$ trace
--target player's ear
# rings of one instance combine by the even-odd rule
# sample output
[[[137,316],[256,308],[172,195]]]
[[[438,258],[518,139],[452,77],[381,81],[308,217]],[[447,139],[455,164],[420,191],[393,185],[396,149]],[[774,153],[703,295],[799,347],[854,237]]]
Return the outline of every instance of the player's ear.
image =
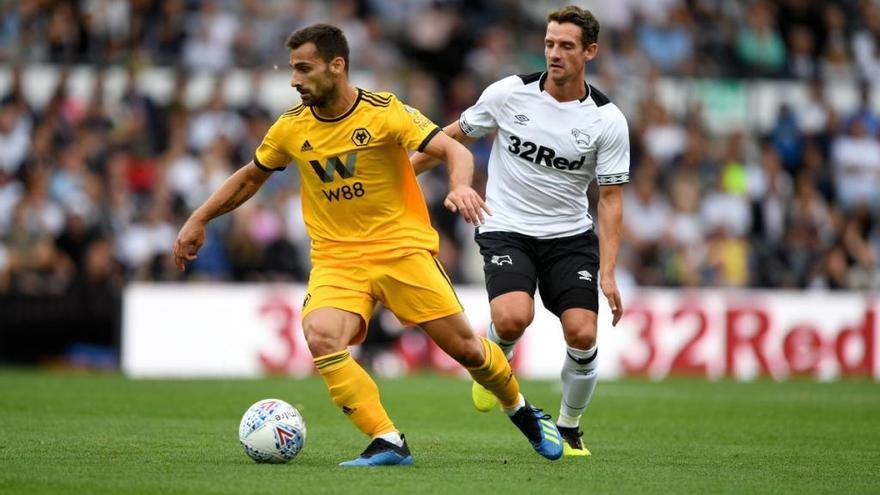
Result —
[[[340,75],[345,72],[345,60],[341,57],[335,57],[330,63],[330,68],[331,72],[335,75]]]
[[[585,52],[585,60],[588,62],[593,59],[597,55],[598,51],[598,43],[592,43],[587,46]]]

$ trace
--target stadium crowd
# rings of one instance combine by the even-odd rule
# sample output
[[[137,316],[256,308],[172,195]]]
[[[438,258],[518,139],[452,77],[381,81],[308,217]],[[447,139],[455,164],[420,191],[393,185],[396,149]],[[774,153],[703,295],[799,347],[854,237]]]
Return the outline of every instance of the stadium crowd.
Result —
[[[544,15],[559,1],[417,1],[373,0],[300,1],[92,0],[70,1],[23,0],[0,3],[0,63],[15,70],[0,106],[0,294],[60,295],[90,287],[117,288],[132,280],[303,281],[308,271],[308,240],[300,219],[296,172],[277,173],[255,199],[209,226],[209,240],[186,275],[175,271],[168,256],[177,231],[186,216],[237,167],[247,162],[275,117],[256,102],[234,107],[225,102],[220,82],[206,105],[190,109],[182,95],[192,73],[211,70],[222,83],[225,71],[238,66],[259,71],[286,64],[285,36],[292,30],[325,20],[342,27],[352,48],[352,70],[376,74],[377,90],[390,90],[443,126],[474,102],[486,85],[503,76],[542,70]],[[625,229],[618,279],[637,285],[880,289],[880,120],[868,81],[880,81],[880,3],[873,1],[821,1],[619,0],[578,2],[593,9],[602,24],[600,57],[589,67],[591,80],[613,100],[632,80],[648,81],[636,104],[627,110],[632,142],[631,184],[626,188]],[[763,78],[809,82],[811,99],[804,107],[781,106],[770,132],[710,132],[699,105],[677,117],[659,102],[653,83],[658,77]],[[127,66],[130,80],[120,101],[106,99],[101,76],[86,100],[71,95],[65,70],[47,104],[39,108],[26,98],[21,74],[30,64],[91,64],[99,74],[108,66]],[[420,179],[436,226],[441,233],[441,259],[456,282],[480,283],[483,269],[461,253],[474,251],[472,229],[442,207],[446,173],[439,168]],[[168,101],[155,101],[136,82],[140,68],[164,65],[176,69],[176,89]],[[844,78],[862,86],[862,104],[852,114],[838,114],[826,99],[826,82]],[[477,186],[485,185],[489,141],[471,146],[477,160]]]

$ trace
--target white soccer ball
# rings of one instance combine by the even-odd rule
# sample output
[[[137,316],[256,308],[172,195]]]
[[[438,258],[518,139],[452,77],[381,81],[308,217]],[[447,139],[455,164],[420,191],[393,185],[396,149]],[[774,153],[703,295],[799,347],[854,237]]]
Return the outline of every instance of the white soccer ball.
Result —
[[[286,463],[295,458],[305,445],[306,435],[306,426],[303,418],[297,409],[286,402],[278,399],[264,399],[253,404],[245,413],[241,420],[239,431],[240,442],[246,454],[256,461],[262,463]]]

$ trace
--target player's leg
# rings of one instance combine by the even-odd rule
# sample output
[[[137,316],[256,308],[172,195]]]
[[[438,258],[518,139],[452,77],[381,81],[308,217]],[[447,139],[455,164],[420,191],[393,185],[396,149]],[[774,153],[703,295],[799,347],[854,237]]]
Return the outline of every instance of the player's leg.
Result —
[[[501,348],[507,360],[512,361],[515,345],[533,319],[534,313],[534,300],[529,293],[522,291],[514,291],[501,294],[490,300],[491,323],[487,332],[487,338]],[[493,393],[475,381],[472,384],[471,396],[474,407],[481,412],[487,412],[493,409],[497,403],[497,399]]]
[[[374,302],[370,295],[363,292],[336,287],[311,284],[302,322],[304,335],[318,371],[328,388],[331,397],[357,428],[373,439],[363,454],[356,459],[340,464],[347,466],[391,465],[412,464],[412,457],[403,437],[398,432],[381,403],[378,387],[365,370],[353,359],[348,350],[348,346],[362,342]],[[311,281],[321,278],[322,273],[313,271]]]
[[[515,345],[532,321],[534,317],[534,301],[531,293],[523,290],[512,290],[508,292],[503,292],[490,300],[491,322],[487,337],[498,345],[504,352],[508,360],[512,359]],[[504,276],[502,275],[495,280],[496,285]],[[502,289],[495,286],[494,291],[499,293]],[[508,287],[514,286],[509,283]]]
[[[347,347],[362,330],[364,324],[361,315],[326,306],[310,313],[303,319],[303,331],[316,366],[328,388],[332,399],[362,432],[373,438],[396,431],[394,426],[380,402],[378,389],[375,383],[366,372],[351,356]]]
[[[527,236],[506,232],[489,232],[475,235],[475,239],[479,246],[484,262],[484,271],[491,312],[492,323],[487,336],[504,350],[508,358],[512,357],[513,347],[534,317],[534,305],[533,296],[536,288],[537,268],[534,258],[535,252],[534,239]]]
[[[597,366],[596,326],[598,306],[598,289],[596,280],[598,269],[598,242],[592,231],[580,235],[559,239],[549,240],[542,243],[542,264],[539,270],[539,289],[546,307],[561,319],[567,346],[561,373],[562,395],[557,425],[565,441],[565,455],[590,455],[583,443],[579,423],[581,417],[588,406],[596,386]]]
[[[454,292],[451,282],[439,262],[426,251],[406,256],[382,265],[382,273],[375,277],[378,293],[383,302],[401,321],[420,325],[439,347],[488,385],[505,407],[514,408],[519,404],[519,386],[512,374],[509,364],[498,346],[475,335]]]
[[[419,324],[437,344],[452,357],[464,365],[475,381],[493,394],[501,404],[505,412],[527,438],[536,452],[551,460],[559,459],[563,452],[561,435],[548,416],[525,400],[519,390],[519,386],[508,361],[500,347],[487,339],[477,337],[473,332],[464,314],[460,313]]]
[[[512,413],[524,403],[517,383],[509,364],[500,348],[489,340],[477,337],[473,332],[465,314],[460,311],[449,316],[419,323],[424,330],[441,349],[465,367],[477,382],[489,389],[498,399],[504,408]]]
[[[483,257],[487,291],[490,301],[491,322],[487,334],[487,338],[497,344],[503,351],[508,361],[512,360],[515,345],[535,316],[533,295],[536,287],[537,273],[535,264],[531,257],[534,250],[529,238],[515,234],[503,232],[491,232],[476,235],[476,239]],[[492,393],[475,381],[472,385],[472,400],[476,409],[482,412],[488,412],[494,407],[497,401]]]
[[[526,435],[535,450],[546,458],[553,459],[559,458],[562,453],[561,440],[557,429],[540,410],[527,403],[520,393],[518,383],[501,349],[489,340],[477,337],[474,333],[453,290],[451,283],[437,260],[425,252],[404,257],[388,264],[384,273],[376,280],[383,302],[401,321],[419,324],[440,348],[464,366],[475,380],[493,392],[512,420]]]
[[[567,347],[561,374],[562,386],[562,397],[557,425],[566,441],[565,455],[590,455],[581,438],[580,423],[581,417],[588,407],[594,392],[598,376],[598,356],[596,343],[597,325],[597,314],[589,310],[578,308],[571,308],[563,311],[561,319]]]

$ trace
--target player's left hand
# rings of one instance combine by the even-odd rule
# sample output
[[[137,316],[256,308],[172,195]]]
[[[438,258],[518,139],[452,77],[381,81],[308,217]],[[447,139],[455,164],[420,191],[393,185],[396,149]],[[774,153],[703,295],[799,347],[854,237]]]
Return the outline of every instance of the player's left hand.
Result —
[[[478,226],[485,222],[483,212],[491,216],[491,212],[485,202],[480,196],[472,187],[465,185],[460,185],[449,191],[443,205],[452,212],[460,212],[463,218],[469,223]]]
[[[600,277],[600,283],[601,289],[607,300],[613,315],[612,326],[616,326],[623,314],[623,307],[620,293],[617,287],[615,279],[613,275],[608,276],[604,275]]]

